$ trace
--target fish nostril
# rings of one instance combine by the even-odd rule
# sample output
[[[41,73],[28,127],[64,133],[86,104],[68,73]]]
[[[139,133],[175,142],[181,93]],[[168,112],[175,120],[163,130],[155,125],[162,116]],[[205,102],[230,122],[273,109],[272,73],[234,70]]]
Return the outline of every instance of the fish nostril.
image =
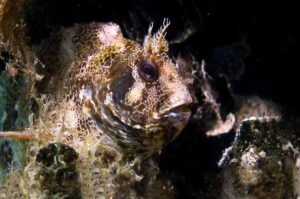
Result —
[[[175,78],[172,76],[171,76],[167,79],[171,82],[175,82],[174,81]]]

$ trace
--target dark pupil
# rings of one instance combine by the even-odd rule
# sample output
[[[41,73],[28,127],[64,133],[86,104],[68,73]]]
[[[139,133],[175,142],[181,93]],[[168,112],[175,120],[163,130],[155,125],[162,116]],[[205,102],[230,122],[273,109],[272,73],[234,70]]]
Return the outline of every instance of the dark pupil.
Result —
[[[156,80],[158,75],[157,72],[157,68],[155,64],[150,60],[140,61],[138,68],[138,71],[141,77],[146,81],[154,81]]]

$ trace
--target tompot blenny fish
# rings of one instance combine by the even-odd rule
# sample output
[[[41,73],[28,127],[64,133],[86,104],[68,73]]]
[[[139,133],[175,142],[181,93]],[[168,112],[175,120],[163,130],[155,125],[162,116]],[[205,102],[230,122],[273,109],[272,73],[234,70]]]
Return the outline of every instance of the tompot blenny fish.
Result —
[[[55,134],[62,133],[59,129],[63,128],[62,141],[70,145],[79,144],[87,134],[92,134],[94,138],[115,142],[123,152],[136,154],[142,157],[147,157],[164,146],[175,138],[187,123],[191,114],[188,106],[193,101],[188,90],[176,68],[177,66],[168,55],[168,44],[165,38],[166,30],[170,23],[166,19],[159,31],[153,35],[151,25],[142,45],[134,41],[124,38],[118,25],[114,23],[100,23],[78,24],[70,28],[64,28],[52,35],[35,48],[35,52],[46,67],[38,69],[44,77],[42,81],[37,84],[37,92],[46,96],[48,105],[48,110],[43,119],[51,121],[55,126],[50,130]],[[76,131],[78,136],[71,135]]]
[[[21,87],[22,92],[14,106],[19,113],[18,118],[28,121],[29,126],[22,134],[15,130],[0,132],[0,137],[30,139],[26,150],[19,150],[11,155],[16,160],[18,155],[26,162],[21,175],[15,172],[9,172],[6,176],[6,182],[0,186],[0,190],[7,199],[16,194],[26,198],[141,198],[174,198],[174,188],[170,180],[159,174],[159,168],[150,156],[170,142],[177,136],[187,123],[191,114],[189,106],[192,102],[192,98],[178,70],[178,66],[168,55],[168,44],[164,37],[169,23],[166,19],[157,33],[152,34],[152,24],[145,38],[143,44],[124,38],[118,25],[114,23],[102,23],[94,22],[86,24],[77,24],[72,27],[63,28],[35,46],[28,46],[24,52],[34,55],[38,61],[29,63],[25,60],[23,66],[30,71],[21,72],[27,80],[38,78],[25,84],[25,88]]]

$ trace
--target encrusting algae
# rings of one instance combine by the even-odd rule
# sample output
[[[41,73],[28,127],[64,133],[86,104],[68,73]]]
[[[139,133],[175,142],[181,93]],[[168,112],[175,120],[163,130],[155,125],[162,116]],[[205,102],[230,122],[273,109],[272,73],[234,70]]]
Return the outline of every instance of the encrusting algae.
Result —
[[[21,9],[24,2],[1,1],[1,29],[2,39],[1,50],[12,54],[11,59],[4,61],[15,71],[14,75],[7,70],[1,74],[15,80],[18,75],[26,82],[15,89],[20,91],[14,106],[18,113],[16,118],[25,122],[13,123],[9,126],[1,126],[3,135],[13,136],[26,139],[28,135],[33,138],[25,143],[27,150],[22,151],[26,164],[23,170],[16,172],[13,168],[7,173],[4,183],[0,185],[0,198],[173,198],[173,185],[165,178],[158,176],[159,171],[154,161],[149,157],[175,138],[187,123],[190,116],[188,105],[193,102],[188,90],[177,70],[176,65],[168,56],[168,45],[165,39],[166,30],[170,22],[165,20],[160,30],[152,36],[152,25],[142,44],[124,38],[118,25],[113,23],[101,23],[77,24],[70,28],[63,28],[34,47],[27,46],[25,38],[26,26],[22,26],[21,15],[10,16],[4,9],[14,7]],[[18,23],[13,28],[4,23],[3,19]],[[7,106],[3,106],[1,111],[7,113]],[[9,29],[13,37],[5,36]],[[8,92],[9,87],[5,88],[2,93]],[[18,129],[22,129],[23,135],[18,133]],[[10,117],[4,116],[4,122]]]

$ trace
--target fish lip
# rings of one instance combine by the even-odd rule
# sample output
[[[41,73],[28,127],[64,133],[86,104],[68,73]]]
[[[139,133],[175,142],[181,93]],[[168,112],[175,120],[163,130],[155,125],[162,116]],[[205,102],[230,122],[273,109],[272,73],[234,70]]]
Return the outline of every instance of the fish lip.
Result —
[[[191,115],[191,109],[186,105],[182,105],[172,108],[165,113],[161,115],[163,116],[161,117],[176,117],[180,116],[177,114],[181,114],[179,115],[184,116]]]
[[[155,113],[153,117],[158,120],[161,119],[166,118],[164,119],[171,118],[182,118],[184,121],[184,118],[189,118],[191,115],[191,110],[189,106],[189,104],[178,104],[178,105],[171,108],[160,111],[160,113]]]
[[[193,102],[192,98],[190,94],[186,95],[183,96],[185,97],[181,97],[178,101],[174,103],[170,103],[173,105],[167,108],[163,109],[162,109],[157,112],[155,116],[160,117],[167,117],[165,116],[172,112],[184,112],[191,111],[189,107]],[[171,99],[170,101],[172,101]]]

